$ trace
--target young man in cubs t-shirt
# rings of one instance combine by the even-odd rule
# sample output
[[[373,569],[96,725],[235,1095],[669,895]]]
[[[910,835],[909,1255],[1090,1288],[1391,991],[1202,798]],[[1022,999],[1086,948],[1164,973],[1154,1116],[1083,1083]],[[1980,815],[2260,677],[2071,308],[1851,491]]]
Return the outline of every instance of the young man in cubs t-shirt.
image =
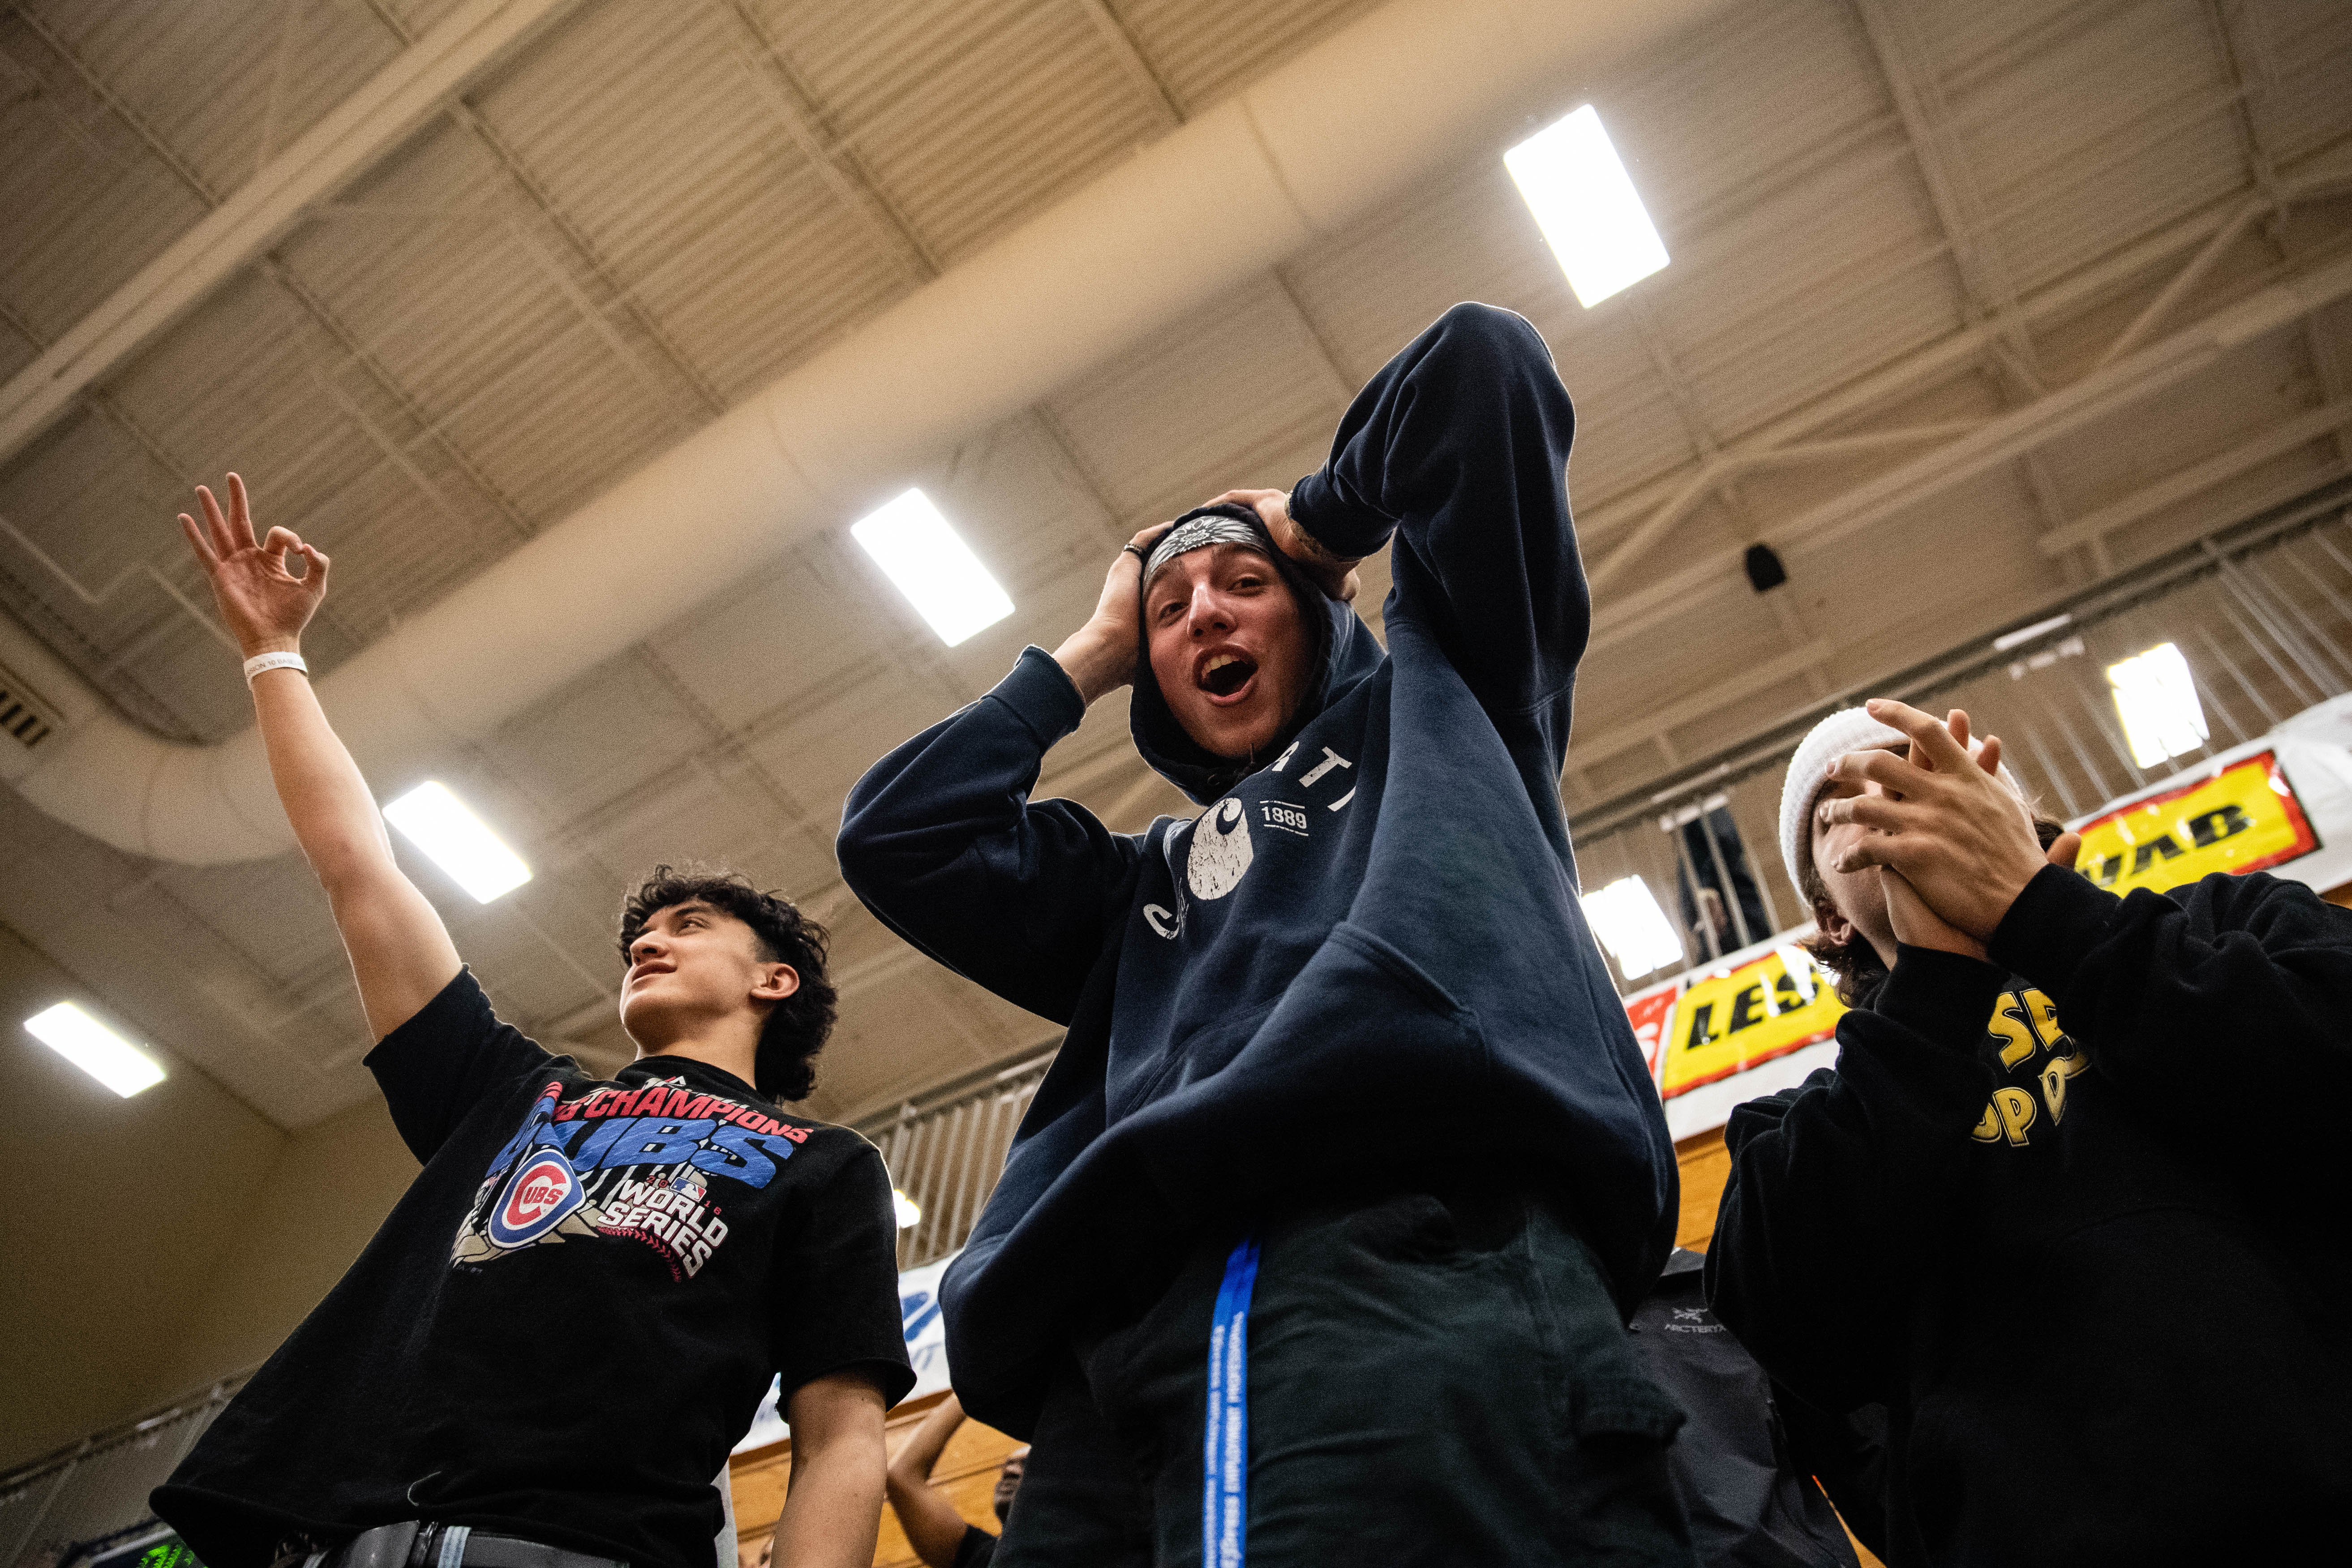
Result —
[[[326,721],[294,647],[327,588],[328,558],[281,527],[257,543],[242,483],[232,474],[227,513],[200,489],[206,522],[181,520],[240,644],[275,784],[299,841],[330,898],[378,1045],[366,1060],[423,1171],[352,1268],[224,1412],[153,1500],[211,1568],[710,1568],[723,1507],[712,1483],[774,1375],[795,1440],[793,1487],[776,1531],[778,1562],[858,1568],[871,1561],[883,1489],[883,1412],[912,1382],[898,1322],[889,1184],[877,1150],[855,1133],[780,1112],[775,1102],[805,1095],[835,1010],[822,930],[739,877],[655,872],[623,910],[621,1016],[641,1054],[610,1080],[545,1051],[497,1017],[432,908],[397,868],[368,786]]]

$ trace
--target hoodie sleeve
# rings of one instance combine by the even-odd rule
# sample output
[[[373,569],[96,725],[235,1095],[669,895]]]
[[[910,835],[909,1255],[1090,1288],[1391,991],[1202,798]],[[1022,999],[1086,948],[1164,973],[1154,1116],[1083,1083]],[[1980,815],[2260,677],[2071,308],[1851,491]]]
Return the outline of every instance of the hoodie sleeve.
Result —
[[[1566,469],[1575,424],[1571,404],[1541,337],[1523,317],[1495,307],[1465,303],[1450,310],[1371,378],[1344,416],[1327,464],[1297,482],[1289,502],[1292,519],[1330,550],[1349,557],[1365,557],[1394,536],[1392,624],[1400,616],[1430,628],[1449,660],[1491,712],[1522,712],[1566,694],[1589,637],[1590,596],[1569,512]]]
[[[893,931],[938,961],[1024,1009],[1066,1025],[1108,924],[1123,916],[1141,841],[1112,832],[1076,802],[1030,800],[1045,752],[1083,720],[1084,700],[1051,656],[1033,646],[989,695],[898,747],[869,769],[849,795],[836,849],[845,879],[862,902]]]
[[[1900,1359],[1910,1299],[1945,1229],[1937,1218],[1955,1193],[1993,1078],[1977,1051],[2004,976],[1992,965],[1953,954],[1905,947],[1873,1010],[1846,1013],[1837,1026],[1841,1050],[1836,1071],[1815,1072],[1801,1088],[1737,1107],[1725,1132],[1732,1163],[1705,1269],[1710,1305],[1766,1370],[1806,1402],[1833,1413],[1884,1400]]]
[[[2263,873],[2215,874],[2166,894],[2139,889],[2120,900],[2076,874],[2051,866],[2036,873],[1991,935],[1990,953],[2048,994],[2063,1026],[2087,1047],[2099,1074],[2167,1102],[2192,1103],[2221,1113],[2267,1143],[2333,1148],[2341,1133],[2341,1106],[2352,1094],[2352,1031],[2346,1028],[2345,1004],[2352,995],[2352,911],[2328,904],[2305,886]]]

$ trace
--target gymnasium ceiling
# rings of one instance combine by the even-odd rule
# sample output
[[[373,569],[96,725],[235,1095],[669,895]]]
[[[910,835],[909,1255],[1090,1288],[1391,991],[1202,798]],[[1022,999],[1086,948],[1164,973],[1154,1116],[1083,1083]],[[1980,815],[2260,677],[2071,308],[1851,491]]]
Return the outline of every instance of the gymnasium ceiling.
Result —
[[[1753,0],[1639,58],[1591,94],[1674,257],[1668,268],[1589,311],[1574,300],[1492,147],[915,472],[1013,597],[1011,619],[945,650],[835,526],[459,752],[414,762],[473,803],[534,866],[534,881],[488,907],[410,861],[505,1014],[607,1066],[625,1058],[610,932],[618,892],[657,858],[732,861],[833,923],[845,1008],[812,1110],[845,1119],[1034,1050],[1055,1031],[912,955],[845,895],[829,850],[845,788],[887,747],[984,692],[1026,641],[1053,645],[1084,616],[1118,541],[1230,485],[1285,485],[1315,464],[1349,391],[1446,304],[1478,298],[1524,311],[1549,339],[1581,418],[1571,478],[1601,622],[1580,687],[1570,805],[1621,795],[1859,674],[1906,664],[2352,466],[2352,9],[2331,0]],[[575,0],[517,41],[369,169],[103,376],[0,470],[0,605],[139,725],[181,742],[215,742],[249,721],[246,694],[171,521],[193,483],[239,468],[261,509],[334,554],[337,587],[309,647],[327,670],[770,381],[1161,135],[1375,8],[1365,0]],[[0,15],[0,376],[12,378],[448,13],[457,0],[29,0]],[[0,788],[0,917],[138,1034],[291,1129],[368,1095],[365,1029],[321,899],[298,858],[201,868],[139,859],[78,835]],[[1181,803],[1136,764],[1114,700],[1052,757],[1045,784],[1131,829]],[[2118,384],[2115,367],[2229,309],[2252,321],[2180,374]],[[1759,596],[1738,563],[1759,539],[1780,549],[1791,582]]]

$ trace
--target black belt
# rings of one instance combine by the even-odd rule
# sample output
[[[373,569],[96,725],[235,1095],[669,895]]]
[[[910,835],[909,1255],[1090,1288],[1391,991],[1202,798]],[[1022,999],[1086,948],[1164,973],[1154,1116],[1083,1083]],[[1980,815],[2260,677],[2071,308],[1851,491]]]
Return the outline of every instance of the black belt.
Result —
[[[519,1538],[473,1531],[469,1527],[419,1521],[406,1521],[369,1529],[332,1550],[310,1552],[284,1568],[628,1568],[626,1562],[572,1552]]]

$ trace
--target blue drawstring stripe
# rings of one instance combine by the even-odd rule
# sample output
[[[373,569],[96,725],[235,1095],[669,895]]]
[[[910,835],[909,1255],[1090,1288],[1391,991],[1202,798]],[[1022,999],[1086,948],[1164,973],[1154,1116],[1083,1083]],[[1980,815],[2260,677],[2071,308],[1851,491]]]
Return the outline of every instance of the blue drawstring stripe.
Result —
[[[1261,1252],[1255,1239],[1245,1239],[1230,1253],[1214,1309],[1209,1349],[1204,1454],[1204,1491],[1202,1561],[1204,1568],[1243,1568],[1245,1558],[1247,1439],[1246,1367],[1247,1318]]]

